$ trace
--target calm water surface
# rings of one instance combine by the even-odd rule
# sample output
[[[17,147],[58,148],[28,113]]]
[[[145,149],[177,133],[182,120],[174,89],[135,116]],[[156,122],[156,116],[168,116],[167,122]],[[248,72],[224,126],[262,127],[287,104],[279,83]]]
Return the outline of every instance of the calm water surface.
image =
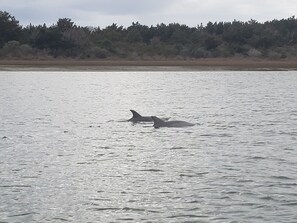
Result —
[[[10,72],[0,71],[0,222],[297,222],[297,72],[97,72]],[[130,108],[144,115],[154,115],[196,123],[195,127],[154,129],[151,124],[134,124],[124,121],[131,117]]]

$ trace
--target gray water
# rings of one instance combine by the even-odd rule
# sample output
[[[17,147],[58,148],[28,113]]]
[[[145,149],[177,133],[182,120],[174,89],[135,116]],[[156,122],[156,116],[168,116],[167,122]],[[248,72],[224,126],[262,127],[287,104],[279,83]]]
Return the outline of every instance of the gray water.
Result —
[[[297,222],[297,72],[97,72],[9,72],[1,71],[0,79],[0,222]],[[154,129],[151,124],[134,124],[124,121],[131,117],[130,108],[144,115],[153,115],[191,122],[197,125],[187,128],[166,128]]]

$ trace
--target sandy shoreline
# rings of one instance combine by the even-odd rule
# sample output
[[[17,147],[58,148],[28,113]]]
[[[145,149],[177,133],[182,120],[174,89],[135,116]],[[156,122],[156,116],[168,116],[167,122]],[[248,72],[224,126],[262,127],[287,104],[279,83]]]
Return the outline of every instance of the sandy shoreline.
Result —
[[[231,70],[297,70],[297,59],[272,60],[250,59],[215,58],[213,59],[181,60],[121,60],[117,59],[113,60],[110,59],[106,60],[74,60],[64,59],[42,60],[0,60],[0,71],[78,71],[200,71]]]

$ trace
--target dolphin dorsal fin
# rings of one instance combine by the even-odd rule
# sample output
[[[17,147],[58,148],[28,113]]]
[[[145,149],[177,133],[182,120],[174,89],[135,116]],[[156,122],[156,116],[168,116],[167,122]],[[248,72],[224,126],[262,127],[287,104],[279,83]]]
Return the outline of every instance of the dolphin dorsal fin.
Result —
[[[133,116],[133,118],[142,117],[140,114],[133,110],[129,110],[132,112]]]
[[[155,116],[151,116],[152,120],[153,118],[154,124],[154,125],[158,124],[157,125],[161,123],[164,123],[164,121],[159,118]]]

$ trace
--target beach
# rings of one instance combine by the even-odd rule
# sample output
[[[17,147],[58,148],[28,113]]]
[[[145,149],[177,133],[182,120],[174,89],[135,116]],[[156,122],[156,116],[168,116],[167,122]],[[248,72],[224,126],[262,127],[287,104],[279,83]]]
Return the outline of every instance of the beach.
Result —
[[[37,59],[23,60],[15,59],[0,59],[0,70],[5,71],[32,71],[36,70],[53,71],[129,71],[204,71],[211,70],[209,71],[222,70],[259,70],[263,71],[280,70],[297,70],[297,59],[283,59],[279,60],[240,58],[209,58],[205,59],[185,60],[135,60],[113,59],[91,60],[63,59],[49,59],[45,60]]]

